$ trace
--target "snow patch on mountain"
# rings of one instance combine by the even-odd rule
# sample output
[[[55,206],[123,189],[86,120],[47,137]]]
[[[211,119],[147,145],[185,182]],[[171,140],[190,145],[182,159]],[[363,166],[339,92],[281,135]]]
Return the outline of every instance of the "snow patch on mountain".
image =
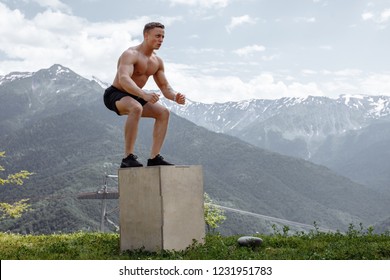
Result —
[[[70,69],[64,67],[60,65],[56,65],[53,67],[55,70],[55,75],[59,75],[65,73],[69,73],[71,72]]]
[[[19,80],[31,77],[34,73],[32,72],[12,72],[4,76],[0,76],[0,85],[17,80]]]
[[[368,112],[371,113],[373,115],[378,116],[376,117],[386,116],[390,114],[390,110],[389,101],[388,99],[381,98],[376,101],[377,102],[372,102],[373,106],[373,108]]]
[[[94,81],[100,85],[98,86],[100,86],[104,89],[108,88],[110,85],[109,83],[105,82],[94,76],[93,75],[91,81]]]

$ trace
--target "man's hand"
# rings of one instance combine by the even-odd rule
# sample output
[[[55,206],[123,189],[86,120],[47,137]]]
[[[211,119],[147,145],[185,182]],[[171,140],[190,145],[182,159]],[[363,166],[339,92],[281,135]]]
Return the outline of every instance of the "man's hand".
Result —
[[[185,95],[180,93],[177,93],[175,97],[175,101],[179,104],[184,105],[185,103]]]
[[[154,92],[150,93],[145,93],[141,98],[148,102],[151,102],[149,103],[153,104],[159,101],[159,96],[161,95],[157,93],[153,93]]]

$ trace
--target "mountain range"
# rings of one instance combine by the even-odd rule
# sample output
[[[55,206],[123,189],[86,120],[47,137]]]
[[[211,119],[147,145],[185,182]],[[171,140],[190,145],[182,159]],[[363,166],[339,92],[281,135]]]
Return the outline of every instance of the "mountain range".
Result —
[[[390,153],[388,144],[390,143],[390,96],[355,96],[341,95],[338,99],[333,99],[325,97],[285,98],[274,100],[251,100],[236,102],[205,104],[197,102],[188,102],[184,108],[166,103],[173,112],[199,125],[214,131],[235,136],[258,147],[286,155],[305,159],[315,163],[327,166],[334,171],[355,181],[364,184],[373,189],[384,192],[390,193]]]
[[[54,65],[49,68],[30,73],[11,73],[0,78],[0,150],[5,151],[7,156],[2,163],[8,174],[23,169],[36,173],[20,187],[5,186],[0,189],[1,201],[11,202],[23,198],[30,198],[31,210],[18,220],[7,219],[0,221],[0,230],[24,233],[47,233],[97,229],[100,221],[100,201],[77,200],[78,193],[100,190],[104,182],[104,174],[116,174],[123,152],[123,125],[125,118],[118,116],[105,108],[102,101],[104,84],[95,79],[86,79],[62,65]],[[199,164],[203,165],[205,190],[217,204],[246,211],[307,224],[318,223],[321,227],[344,231],[351,224],[377,225],[382,230],[389,230],[382,222],[390,217],[389,193],[354,181],[333,171],[325,166],[316,164],[305,159],[262,148],[250,141],[246,141],[237,133],[202,127],[201,123],[188,120],[179,115],[197,110],[198,114],[208,115],[207,104],[190,102],[180,110],[172,108],[169,130],[162,153],[167,159],[178,164]],[[263,232],[272,232],[271,226],[273,222],[239,214],[226,212],[228,218],[219,230],[224,234]],[[152,120],[145,119],[141,122],[136,147],[137,153],[141,161],[146,161],[151,143]],[[222,127],[233,129],[239,127],[238,116],[219,115],[214,111],[216,122],[226,123]],[[344,139],[327,138],[315,150],[319,155],[326,143],[340,142]],[[117,201],[110,201],[109,206],[112,210],[112,219],[117,222]],[[251,111],[241,105],[230,103],[238,111]],[[111,182],[109,188],[117,189],[116,182]],[[248,120],[242,122],[247,128],[251,126]],[[271,101],[258,100],[253,103],[266,103]],[[265,118],[268,108],[263,115],[257,118]],[[361,127],[372,127],[362,123]],[[365,151],[371,153],[370,146]],[[213,104],[218,107],[224,104]],[[334,156],[338,155],[334,149]],[[375,124],[381,126],[382,122]]]

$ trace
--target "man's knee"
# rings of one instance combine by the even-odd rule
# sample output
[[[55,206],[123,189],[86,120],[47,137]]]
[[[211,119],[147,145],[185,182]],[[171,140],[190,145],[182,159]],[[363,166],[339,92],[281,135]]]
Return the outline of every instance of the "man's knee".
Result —
[[[132,115],[136,117],[140,117],[142,115],[143,109],[142,105],[138,102],[133,99],[133,98],[129,96],[127,97],[123,97],[123,98],[116,102],[116,106],[121,116],[122,115]]]
[[[129,115],[139,118],[142,116],[143,108],[141,104],[138,104],[134,105],[129,108],[128,109],[128,115]]]
[[[161,109],[160,114],[160,118],[166,120],[168,120],[170,115],[170,113],[169,109],[168,109],[164,107],[164,108]]]

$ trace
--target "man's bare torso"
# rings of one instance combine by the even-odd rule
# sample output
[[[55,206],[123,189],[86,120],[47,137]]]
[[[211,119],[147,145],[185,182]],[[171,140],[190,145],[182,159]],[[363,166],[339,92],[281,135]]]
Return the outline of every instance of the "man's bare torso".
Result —
[[[160,63],[158,58],[154,52],[150,57],[149,57],[144,54],[139,50],[139,46],[134,46],[136,47],[131,47],[122,54],[118,61],[117,67],[119,68],[120,64],[123,63],[122,58],[126,53],[131,55],[134,59],[133,69],[133,73],[130,78],[136,83],[138,87],[143,88],[147,81],[149,77],[157,73],[160,67]],[[113,86],[119,89],[124,91],[123,87],[120,85],[118,73],[117,71],[113,84]],[[129,66],[131,65],[126,65]]]

